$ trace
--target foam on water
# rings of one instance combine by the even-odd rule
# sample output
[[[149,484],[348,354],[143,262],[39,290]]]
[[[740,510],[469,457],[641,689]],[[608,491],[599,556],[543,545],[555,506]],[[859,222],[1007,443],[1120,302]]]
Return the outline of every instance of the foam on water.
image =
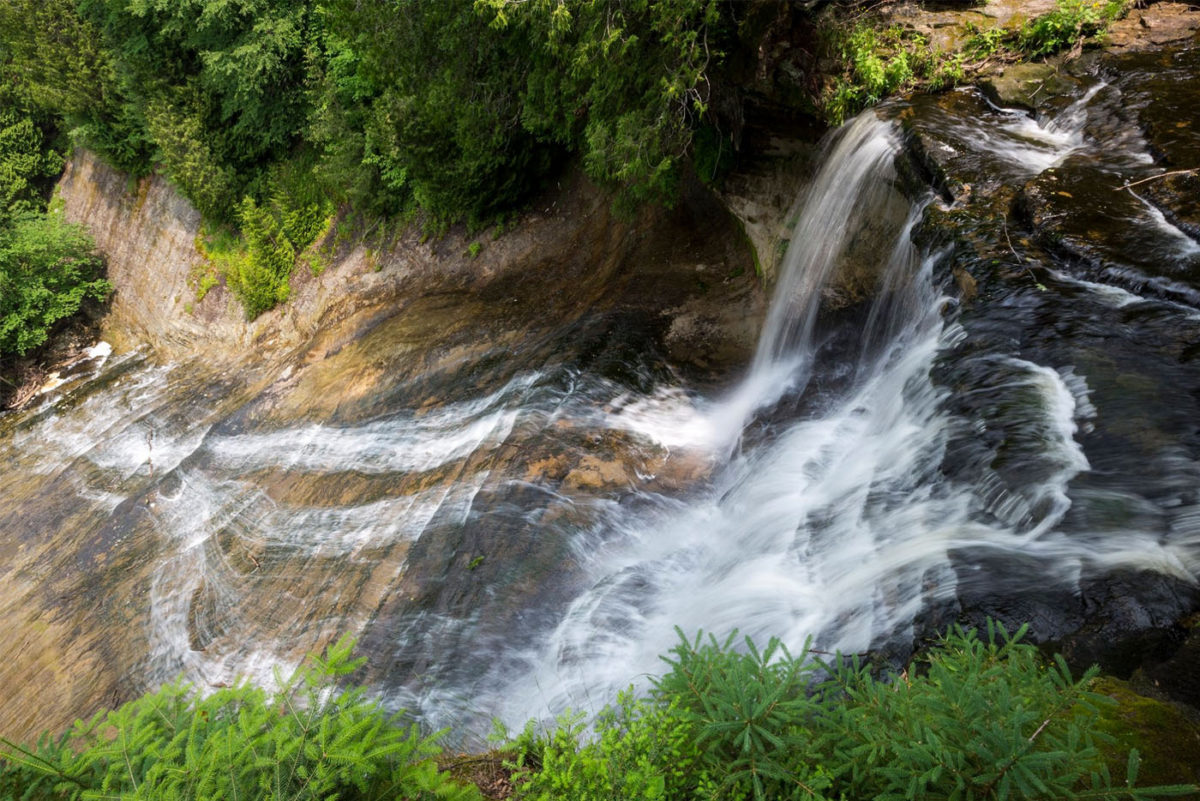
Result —
[[[1186,259],[1200,254],[1200,242],[1198,242],[1168,220],[1159,208],[1131,190],[1126,190],[1131,192],[1144,206],[1152,224],[1174,248],[1178,257]]]
[[[1037,119],[1024,110],[991,106],[998,113],[998,119],[958,119],[953,123],[967,139],[980,149],[1019,168],[1022,173],[1032,176],[1061,165],[1072,155],[1084,149],[1086,145],[1084,132],[1087,119],[1087,109],[1094,97],[1107,86],[1099,82],[1061,113],[1048,120]]]
[[[714,446],[714,458],[728,457],[708,494],[682,505],[663,503],[633,512],[617,507],[596,532],[583,533],[577,553],[589,576],[588,586],[571,603],[544,647],[525,654],[524,668],[492,701],[510,725],[570,708],[590,710],[631,681],[642,684],[665,668],[659,655],[674,642],[676,625],[689,636],[702,628],[721,637],[735,628],[761,641],[777,635],[795,649],[811,634],[823,649],[857,652],[910,627],[924,608],[957,594],[954,553],[988,551],[1035,557],[1065,586],[1074,586],[1086,567],[1140,566],[1179,576],[1194,576],[1200,535],[1161,545],[1147,532],[1066,535],[1057,529],[1072,504],[1067,488],[1091,467],[1076,437],[1097,416],[1085,378],[1069,365],[1048,366],[1013,357],[999,357],[990,371],[1004,378],[977,390],[997,399],[1010,450],[1025,459],[1027,475],[1002,475],[981,464],[982,479],[972,484],[954,482],[941,471],[955,421],[946,410],[948,391],[930,378],[936,357],[960,346],[965,332],[940,317],[946,303],[931,279],[938,253],[921,258],[908,237],[921,205],[897,231],[893,250],[882,253],[884,281],[862,338],[862,354],[849,390],[787,423],[773,422],[779,434],[734,451],[720,450],[756,413],[802,391],[815,364],[812,328],[822,287],[846,245],[839,237],[879,185],[891,181],[896,133],[870,113],[845,128],[806,197],[753,367],[745,382],[722,404],[687,412],[708,418],[694,424]],[[1061,124],[1033,130],[1031,121],[1012,124],[1036,140],[1043,164],[1014,149],[1010,155],[1042,170],[1081,144],[1082,117],[1095,90],[1080,100]]]

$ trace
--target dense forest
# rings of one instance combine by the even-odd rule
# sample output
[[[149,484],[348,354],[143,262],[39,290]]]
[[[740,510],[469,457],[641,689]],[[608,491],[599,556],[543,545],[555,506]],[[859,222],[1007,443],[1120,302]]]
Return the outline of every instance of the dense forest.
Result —
[[[356,0],[10,0],[0,6],[5,131],[0,150],[7,216],[42,210],[69,147],[86,147],[133,177],[161,173],[202,212],[213,235],[208,245],[215,267],[208,284],[224,278],[251,318],[287,298],[295,257],[327,229],[336,210],[367,218],[418,217],[434,232],[457,220],[479,226],[512,213],[564,164],[579,163],[591,179],[615,192],[615,203],[628,213],[643,203],[671,204],[686,173],[712,182],[735,160],[744,121],[744,85],[763,35],[783,17],[813,17],[808,4],[739,3],[726,0],[590,0],[586,2],[457,0],[363,3]],[[870,7],[834,3],[810,21],[812,71],[791,99],[792,113],[837,122],[895,89],[920,83],[936,88],[953,85],[1005,47],[1041,55],[1095,32],[1127,6],[1118,0],[1100,4],[1064,0],[1057,10],[1010,32],[983,31],[956,53],[939,52],[918,34],[871,24]],[[0,353],[23,354],[42,342],[50,325],[105,292],[90,260],[72,255],[70,291],[18,290],[21,308],[5,308]],[[25,248],[29,235],[52,244],[53,253],[75,253],[82,245],[77,233],[23,216],[10,241]],[[27,271],[19,282],[56,281],[42,268]]]
[[[627,202],[671,201],[698,126],[716,118],[709,110],[710,72],[735,29],[734,4],[707,0],[619,3],[509,3],[467,0],[367,4],[345,0],[329,2],[112,2],[19,0],[0,7],[6,90],[26,98],[21,108],[46,147],[28,167],[30,187],[57,174],[65,141],[90,149],[132,176],[163,173],[210,221],[244,233],[243,253],[227,262],[225,277],[252,317],[284,298],[295,255],[314,240],[338,206],[373,217],[422,212],[435,226],[458,220],[479,222],[515,209],[568,156],[579,156],[592,179],[619,188]]]

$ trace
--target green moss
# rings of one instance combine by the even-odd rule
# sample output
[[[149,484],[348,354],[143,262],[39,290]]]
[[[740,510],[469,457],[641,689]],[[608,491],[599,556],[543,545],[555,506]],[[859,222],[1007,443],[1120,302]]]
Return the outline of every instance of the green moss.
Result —
[[[1112,737],[1113,741],[1100,746],[1112,775],[1124,774],[1128,751],[1136,748],[1141,756],[1140,781],[1145,784],[1164,784],[1191,783],[1200,780],[1200,727],[1174,705],[1139,694],[1126,682],[1110,677],[1102,677],[1093,685],[1092,691],[1113,699],[1117,705],[1103,708],[1097,722],[1097,731]]]

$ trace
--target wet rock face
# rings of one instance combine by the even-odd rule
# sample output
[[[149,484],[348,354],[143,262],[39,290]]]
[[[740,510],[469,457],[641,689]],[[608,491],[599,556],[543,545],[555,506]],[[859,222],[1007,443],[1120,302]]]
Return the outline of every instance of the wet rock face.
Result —
[[[958,553],[956,602],[961,616],[977,624],[992,616],[1013,625],[1031,621],[1033,632],[1081,667],[1095,662],[1124,677],[1143,670],[1177,699],[1194,703],[1194,666],[1181,656],[1194,640],[1180,622],[1199,607],[1200,535],[1195,477],[1200,474],[1200,376],[1195,367],[1200,348],[1200,238],[1195,223],[1199,71],[1195,46],[1149,53],[1091,55],[1069,69],[1071,76],[1032,101],[1020,86],[992,88],[993,97],[1019,101],[1021,108],[992,108],[972,91],[916,99],[896,112],[905,127],[913,168],[942,190],[916,236],[930,247],[948,249],[939,270],[958,303],[950,313],[963,330],[962,339],[940,356],[934,378],[951,392],[946,406],[963,426],[950,437],[943,469],[952,478],[992,489],[978,519],[1008,521],[1020,535],[1009,547]],[[1055,559],[1056,541],[1090,544],[1093,558]],[[1033,421],[1061,402],[1058,433]],[[1047,394],[1043,378],[1060,389]]]
[[[1200,15],[1193,4],[1181,2],[1153,2],[1138,4],[1124,19],[1114,23],[1106,37],[1106,50],[1119,53],[1158,50],[1165,46],[1186,44],[1200,28]]]
[[[291,302],[248,323],[234,300],[220,287],[196,304],[188,281],[197,264],[197,215],[158,178],[135,185],[79,152],[59,191],[68,217],[92,227],[118,290],[104,331],[117,350],[110,362],[0,422],[0,613],[0,643],[11,656],[0,668],[0,730],[13,737],[59,728],[183,672],[203,687],[221,686],[247,671],[263,682],[345,631],[359,632],[376,687],[399,694],[470,685],[492,670],[489,638],[542,637],[578,574],[571,542],[615,506],[644,497],[680,496],[709,480],[707,455],[659,442],[639,426],[645,412],[632,403],[682,381],[705,387],[726,383],[752,352],[765,300],[743,239],[727,212],[703,189],[691,186],[675,211],[649,211],[633,222],[614,219],[607,198],[575,176],[534,208],[514,231],[484,244],[477,258],[468,258],[465,232],[424,244],[415,230],[373,253],[354,246],[318,277],[298,267]],[[669,409],[690,408],[683,391],[665,399]]]
[[[300,265],[293,273],[290,302],[247,322],[236,299],[220,284],[196,302],[195,282],[205,263],[196,248],[201,222],[198,213],[164,181],[155,176],[134,184],[84,151],[78,151],[57,191],[68,219],[86,224],[107,258],[116,293],[102,334],[123,352],[148,343],[165,359],[188,358],[198,353],[222,362],[256,361],[263,355],[279,360],[335,350],[373,328],[404,305],[434,298],[447,310],[460,298],[490,319],[504,319],[511,328],[537,322],[556,323],[596,304],[634,309],[670,328],[672,312],[709,315],[705,341],[675,347],[681,360],[720,370],[740,362],[753,348],[753,337],[744,321],[762,313],[765,303],[745,244],[725,210],[701,186],[689,186],[676,211],[647,210],[637,221],[619,221],[612,216],[608,198],[577,175],[564,180],[565,186],[538,200],[512,233],[487,242],[458,230],[435,242],[424,243],[419,231],[409,229],[388,242],[363,242],[347,249],[318,277]],[[477,257],[467,257],[468,243],[485,244]]]
[[[1044,62],[1027,62],[1010,66],[1000,73],[984,79],[979,87],[993,104],[1013,108],[1022,108],[1034,111],[1054,98],[1069,94],[1077,84],[1070,76],[1062,73],[1058,65]]]

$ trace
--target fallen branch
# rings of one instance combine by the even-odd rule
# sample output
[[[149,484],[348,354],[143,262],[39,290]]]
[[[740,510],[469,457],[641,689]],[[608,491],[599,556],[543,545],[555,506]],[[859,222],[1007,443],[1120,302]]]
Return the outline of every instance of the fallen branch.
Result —
[[[1002,221],[1002,225],[1004,237],[1010,251],[1033,281],[1036,288],[1040,291],[1045,291],[1046,287],[1038,280],[1028,265],[1023,257],[1018,254],[1013,245],[1007,229],[1007,216],[1005,215]]]
[[[1177,175],[1181,175],[1194,174],[1200,170],[1200,168],[1192,168],[1188,169],[1176,170],[1166,172],[1136,181],[1127,183],[1115,189],[1114,191],[1122,191],[1154,180]]]

